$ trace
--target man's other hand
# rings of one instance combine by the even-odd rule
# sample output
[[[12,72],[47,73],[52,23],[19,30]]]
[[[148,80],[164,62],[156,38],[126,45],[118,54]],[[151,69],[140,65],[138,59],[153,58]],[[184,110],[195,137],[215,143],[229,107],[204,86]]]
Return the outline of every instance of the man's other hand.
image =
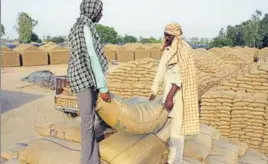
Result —
[[[151,96],[149,98],[150,102],[152,100],[155,100],[155,95],[151,94]]]
[[[111,99],[109,91],[105,93],[100,93],[100,96],[103,101],[107,102],[111,102]]]
[[[173,105],[173,100],[171,98],[167,98],[164,104],[164,106],[169,113],[172,109],[174,104]]]

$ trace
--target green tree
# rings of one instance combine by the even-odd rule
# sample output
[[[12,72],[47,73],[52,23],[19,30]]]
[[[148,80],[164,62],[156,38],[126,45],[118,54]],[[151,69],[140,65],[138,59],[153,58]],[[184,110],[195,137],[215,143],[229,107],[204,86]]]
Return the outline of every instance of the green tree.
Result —
[[[260,47],[261,45],[261,38],[259,34],[260,27],[259,26],[262,13],[260,11],[256,10],[254,14],[253,14],[251,19],[246,21],[242,23],[243,31],[243,39],[245,42],[245,46],[254,47]]]
[[[134,36],[128,35],[126,34],[123,38],[123,43],[135,43],[139,40]]]
[[[58,43],[63,43],[65,41],[64,37],[60,36],[56,37],[52,37],[50,40],[51,42]]]
[[[40,43],[42,42],[38,35],[36,33],[32,32],[31,39],[31,41],[35,42]]]
[[[39,23],[37,22],[39,21],[35,20],[26,13],[24,12],[20,12],[18,15],[17,24],[16,29],[19,36],[19,41],[23,43],[29,43],[31,40],[33,28]]]
[[[114,29],[113,27],[106,26],[99,24],[97,24],[96,27],[96,29],[101,39],[102,43],[109,43],[114,44],[118,43],[118,34]]]
[[[262,43],[261,44],[261,48],[266,47],[268,47],[268,14],[265,14],[263,18],[260,22],[259,27],[260,28],[259,31],[260,38]]]
[[[48,36],[44,36],[43,39],[45,42],[50,42],[52,38],[50,35],[46,35]]]
[[[143,43],[161,43],[161,38],[159,39],[153,38],[155,37],[151,37],[149,38],[141,38],[140,42]]]
[[[209,48],[217,47],[232,46],[233,44],[232,40],[228,38],[224,37],[223,37],[218,36],[214,38],[213,41],[209,43]]]
[[[3,24],[1,24],[0,29],[0,37],[4,36],[5,34],[5,29]]]

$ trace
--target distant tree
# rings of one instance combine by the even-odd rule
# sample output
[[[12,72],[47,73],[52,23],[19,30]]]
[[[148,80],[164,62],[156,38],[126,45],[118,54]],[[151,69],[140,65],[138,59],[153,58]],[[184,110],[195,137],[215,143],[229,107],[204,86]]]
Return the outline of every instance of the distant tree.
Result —
[[[264,38],[262,40],[262,48],[267,47],[268,47],[268,36],[264,36]]]
[[[59,37],[52,37],[50,41],[56,43],[63,43],[65,40],[65,38],[61,36],[57,36]]]
[[[139,40],[134,36],[128,35],[126,34],[123,38],[123,43],[135,43]]]
[[[97,24],[96,27],[97,32],[98,32],[101,39],[102,43],[109,43],[113,44],[118,43],[118,34],[114,29],[113,27],[106,26],[99,24]]]
[[[217,36],[219,37],[215,37],[212,42],[209,43],[209,46],[210,48],[215,47],[220,47],[229,46],[233,46],[233,43],[231,39],[224,37],[223,37]]]
[[[0,27],[0,35],[1,37],[5,35],[5,29],[3,24],[1,24]]]
[[[265,14],[263,18],[260,22],[259,26],[260,28],[259,32],[260,38],[262,43],[261,48],[264,47],[268,47],[268,14]]]
[[[42,41],[38,36],[36,33],[32,32],[31,39],[32,43],[33,42],[41,43]]]
[[[37,22],[39,21],[35,20],[26,13],[24,12],[20,12],[18,15],[17,24],[16,29],[19,36],[19,41],[23,43],[29,43],[31,41],[33,28],[39,23]]]
[[[149,37],[151,38],[141,38],[140,42],[143,43],[161,43],[161,39],[157,39],[153,37]]]

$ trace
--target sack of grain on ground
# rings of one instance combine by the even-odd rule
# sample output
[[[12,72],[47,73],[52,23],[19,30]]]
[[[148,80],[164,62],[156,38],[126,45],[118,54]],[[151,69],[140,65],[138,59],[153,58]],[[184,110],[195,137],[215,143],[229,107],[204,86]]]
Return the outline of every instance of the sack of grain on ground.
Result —
[[[55,137],[55,138],[67,140],[75,142],[81,142],[81,121],[80,119],[76,119],[74,120],[68,120],[57,122],[51,123],[47,123],[40,125],[36,125],[35,129],[39,135],[46,137],[50,136],[51,137]],[[101,123],[102,121],[98,118],[100,117],[96,116],[95,121],[95,126],[94,124],[95,129],[95,133],[97,138],[101,137],[102,136],[106,133],[108,129],[103,125]]]
[[[263,154],[262,154],[259,152],[253,149],[248,149],[246,153],[243,157],[240,158],[239,163],[240,164],[267,164],[268,162],[268,158]]]
[[[229,143],[228,141],[224,140],[214,140],[213,143],[212,150],[210,154],[207,158],[206,160],[206,164],[212,164],[220,162],[223,163],[234,164],[238,163],[238,158],[239,148],[235,145]]]
[[[100,155],[102,160],[110,164],[120,164],[123,160],[125,164],[162,164],[167,160],[168,150],[165,144],[153,134],[145,135],[133,135],[119,132],[100,142]]]
[[[3,163],[6,164],[26,164],[28,163],[23,163],[18,160],[19,159],[13,159],[9,160]]]
[[[195,159],[190,158],[186,157],[183,157],[183,159],[182,164],[203,164],[203,163]]]
[[[12,146],[9,148],[7,149],[9,150],[3,151],[1,153],[1,158],[5,159],[6,160],[17,159],[18,157],[18,153],[21,151],[26,149],[27,145],[27,143],[31,141],[25,141],[23,142],[17,143],[16,145]]]
[[[80,158],[81,146],[79,143],[53,138],[47,137],[49,138],[42,138],[34,140],[30,142],[29,143],[26,149],[20,152],[19,153],[19,161],[23,163],[23,162],[29,164],[47,164],[58,163],[71,164],[75,164],[80,163]]]
[[[171,120],[168,118],[164,126],[160,131],[156,133],[156,136],[162,141],[167,144],[168,144],[168,143],[170,136],[170,132]]]
[[[232,140],[226,137],[221,137],[220,140],[225,141],[226,141],[231,144],[236,146],[237,148],[238,146],[238,156],[240,157],[244,156],[249,147],[246,143],[241,142],[237,140],[236,139]]]
[[[213,128],[203,124],[201,124],[200,127],[200,134],[196,137],[194,139],[190,139],[185,141],[184,150],[184,156],[190,158],[203,162],[206,160],[207,156],[211,153],[212,147],[212,142],[213,138],[218,139],[220,134],[219,133],[218,131]]]

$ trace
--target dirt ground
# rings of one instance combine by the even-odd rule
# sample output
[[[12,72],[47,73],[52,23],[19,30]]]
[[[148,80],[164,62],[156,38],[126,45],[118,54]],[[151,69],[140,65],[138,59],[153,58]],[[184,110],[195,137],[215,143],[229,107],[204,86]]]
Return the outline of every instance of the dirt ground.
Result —
[[[65,114],[61,112],[54,109],[54,91],[30,84],[31,83],[21,82],[20,79],[28,75],[32,72],[42,70],[49,70],[58,75],[66,75],[67,65],[48,65],[50,66],[27,67],[16,67],[2,68],[1,71],[1,140],[1,150],[4,151],[8,149],[11,146],[22,140],[34,139],[39,136],[34,130],[35,125],[41,124],[45,122],[52,122],[69,119]],[[111,64],[109,72],[117,67]]]

